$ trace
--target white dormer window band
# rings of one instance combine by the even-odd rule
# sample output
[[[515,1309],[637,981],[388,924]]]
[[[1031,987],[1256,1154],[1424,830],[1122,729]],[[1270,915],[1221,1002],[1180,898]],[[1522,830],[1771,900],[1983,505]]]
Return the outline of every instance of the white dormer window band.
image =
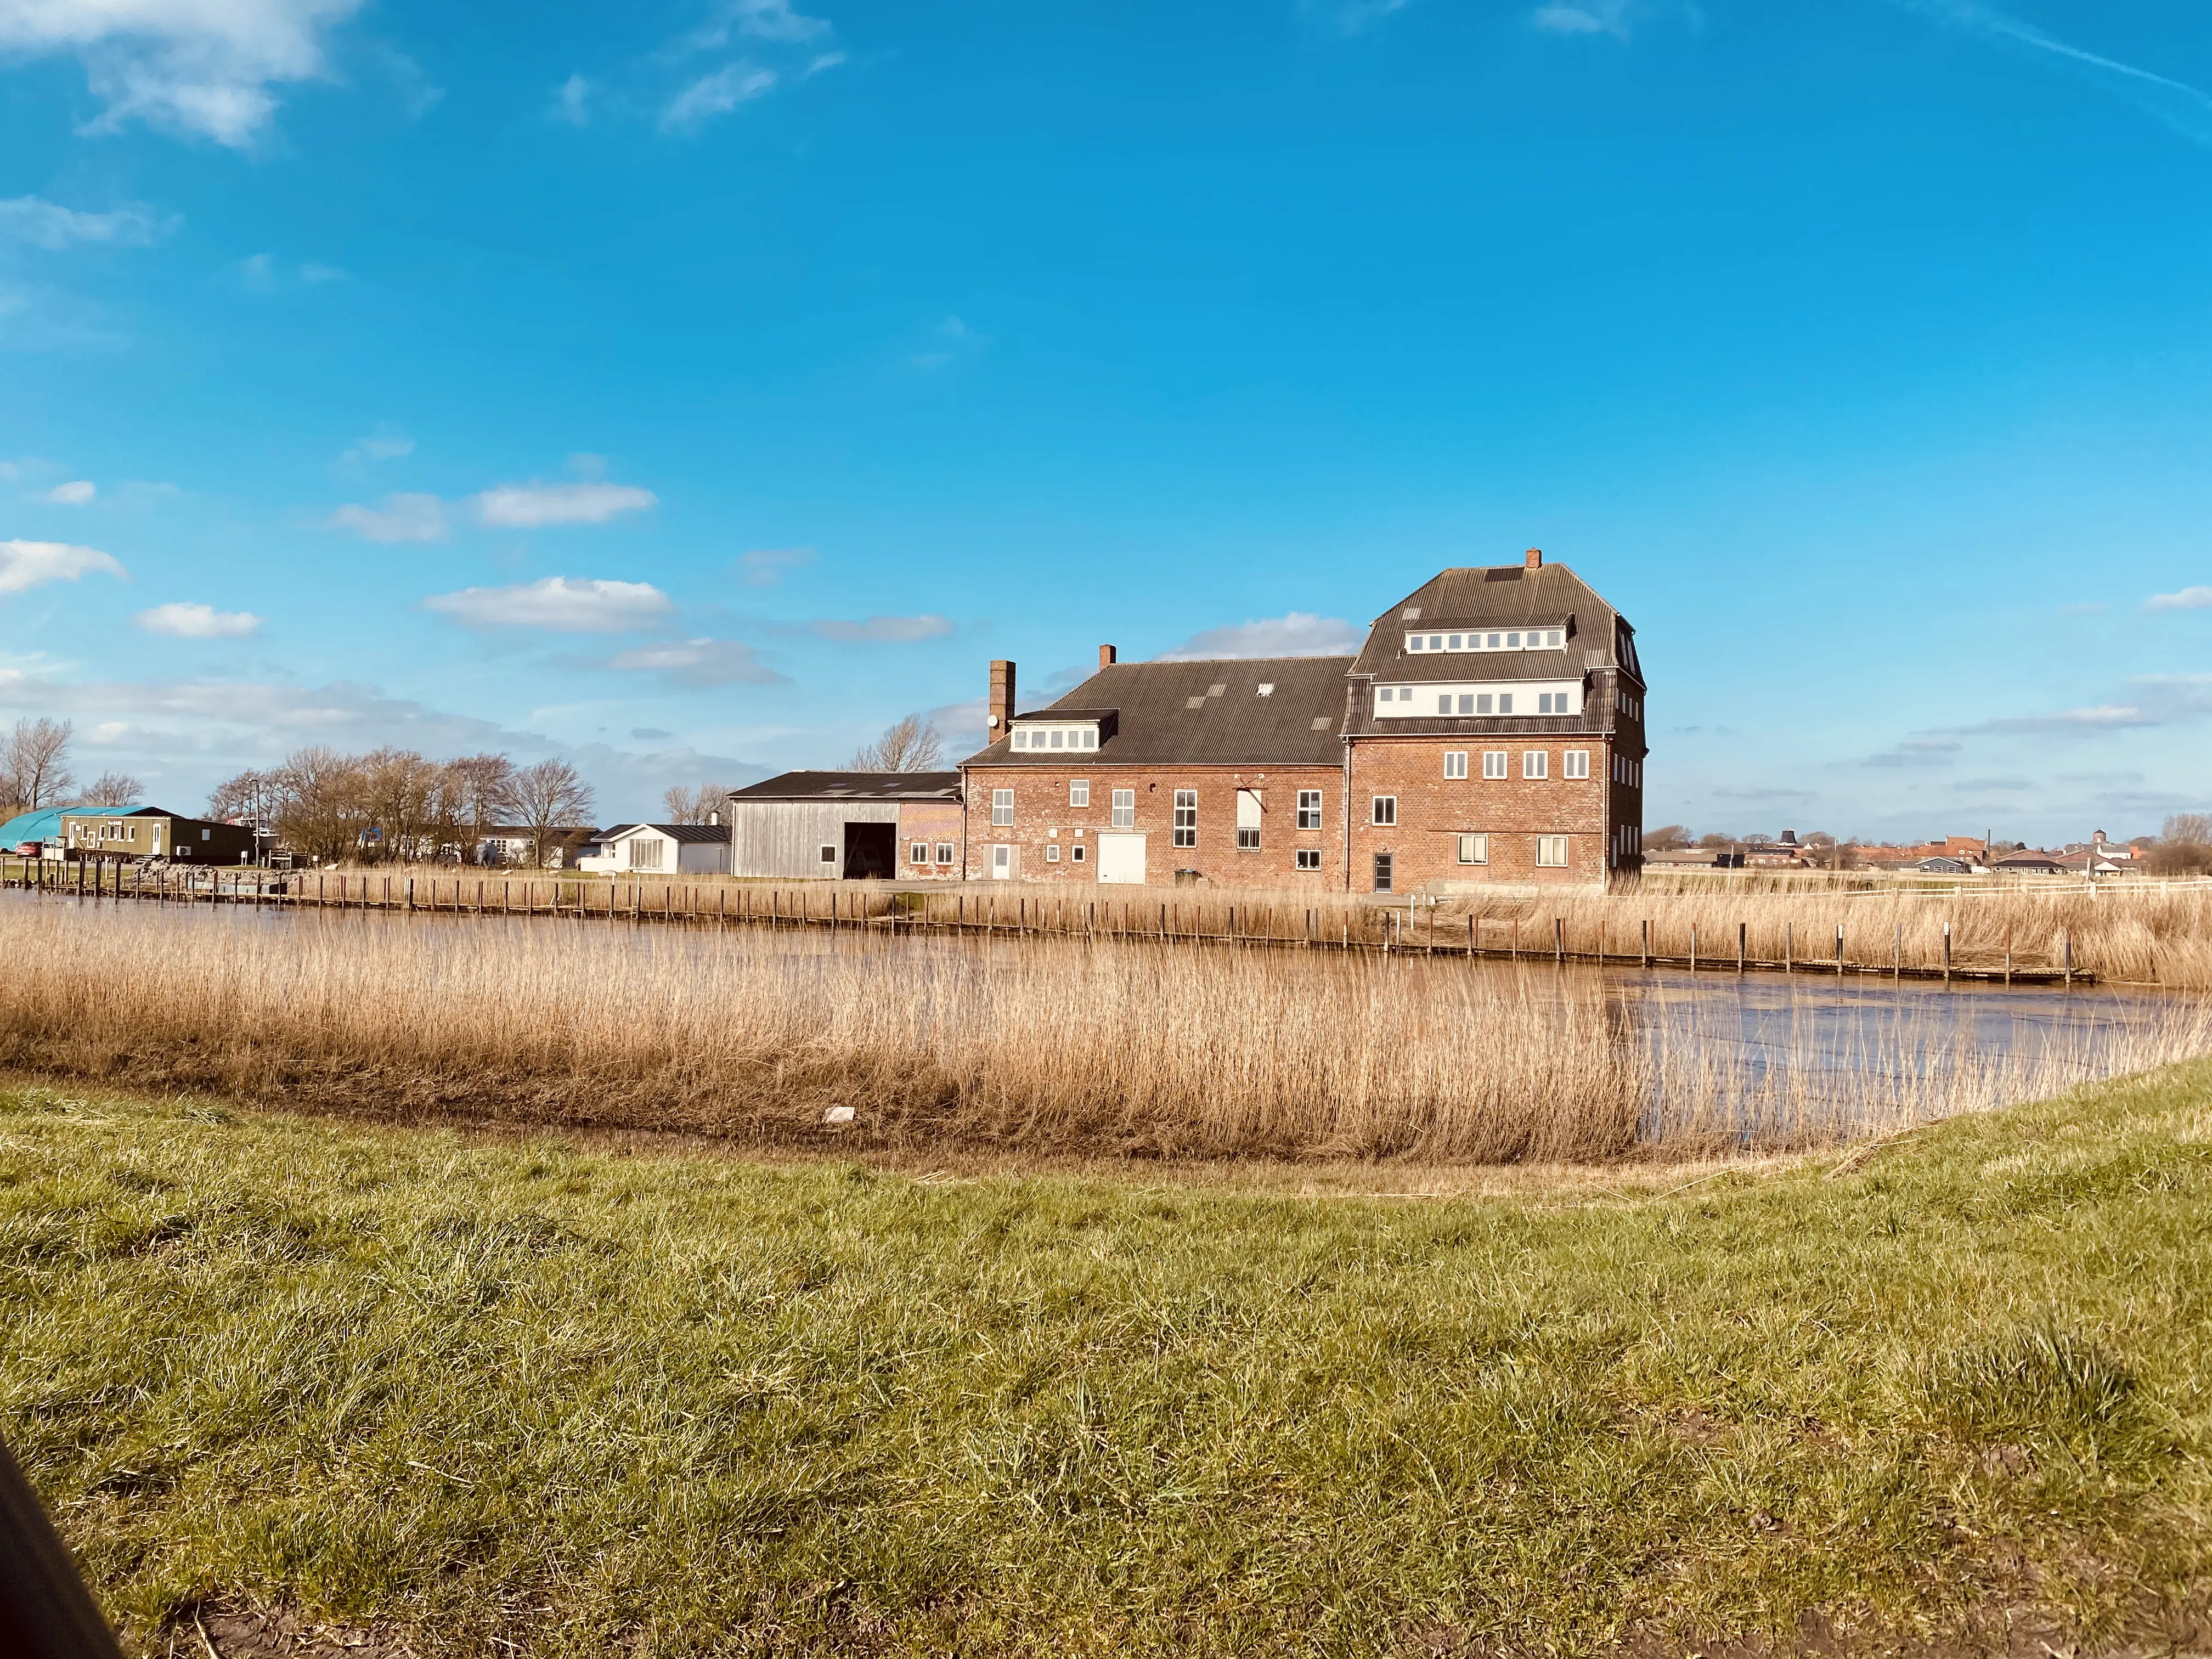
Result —
[[[1565,647],[1565,628],[1537,629],[1474,632],[1407,634],[1405,647],[1409,653],[1429,653],[1554,649]]]
[[[1012,746],[1016,750],[1095,750],[1099,744],[1097,727],[1049,727],[1017,726],[1012,734]]]

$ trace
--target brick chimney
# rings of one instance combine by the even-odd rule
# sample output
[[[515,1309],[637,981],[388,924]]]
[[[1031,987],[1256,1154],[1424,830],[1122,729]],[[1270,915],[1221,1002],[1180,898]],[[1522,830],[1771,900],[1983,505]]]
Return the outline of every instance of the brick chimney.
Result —
[[[1112,644],[1102,644],[1099,648],[1098,664],[1101,668],[1115,665],[1118,660],[1117,648]]]
[[[995,742],[1007,736],[1016,701],[1016,665],[1012,660],[995,659],[991,662],[988,701],[988,741]]]
[[[1531,569],[1540,568],[1543,563],[1543,556],[1540,549],[1530,548],[1525,554],[1525,567]]]

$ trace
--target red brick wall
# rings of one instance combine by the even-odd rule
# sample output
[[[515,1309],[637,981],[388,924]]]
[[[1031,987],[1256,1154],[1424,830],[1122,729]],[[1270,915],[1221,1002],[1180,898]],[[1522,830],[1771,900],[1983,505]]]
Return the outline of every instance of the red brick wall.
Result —
[[[1353,745],[1352,892],[1373,890],[1373,854],[1388,850],[1394,857],[1393,890],[1401,893],[1449,884],[1595,884],[1607,874],[1608,804],[1619,791],[1610,781],[1611,752],[1603,736],[1582,737],[1486,737],[1362,739]],[[1537,836],[1569,836],[1569,863],[1563,868],[1537,866]],[[1462,832],[1485,833],[1489,836],[1487,864],[1459,864],[1456,836]],[[1395,795],[1397,824],[1389,829],[1371,824],[1373,796]],[[1563,757],[1570,748],[1589,751],[1589,778],[1565,779]],[[1486,750],[1505,750],[1509,775],[1501,781],[1480,776]],[[1547,754],[1547,777],[1540,781],[1522,777],[1522,753],[1539,750]],[[1468,778],[1447,779],[1443,756],[1452,750],[1468,753]]]
[[[898,841],[896,846],[898,878],[958,880],[962,878],[961,848],[963,812],[959,804],[908,803],[900,805]],[[918,865],[911,860],[912,843],[920,842],[926,845],[930,862]],[[935,857],[940,845],[950,845],[951,861],[939,864]]]
[[[1206,883],[1224,887],[1267,886],[1340,890],[1342,881],[1343,774],[1339,768],[1119,767],[1096,764],[1060,767],[975,767],[967,772],[967,865],[969,879],[989,879],[993,844],[1007,843],[1018,848],[1017,880],[1097,884],[1097,835],[1111,830],[1111,793],[1117,787],[1135,792],[1135,830],[1146,835],[1146,884],[1171,884],[1178,870],[1194,869]],[[1252,789],[1262,798],[1261,846],[1255,851],[1237,847],[1237,794],[1240,787]],[[1197,846],[1173,846],[1173,801],[1177,788],[1198,792]],[[1322,793],[1322,829],[1301,832],[1295,828],[1297,794],[1303,788]],[[1014,791],[1014,823],[995,829],[991,822],[994,790]],[[1322,868],[1309,872],[1295,868],[1295,851],[1303,848],[1322,851]],[[1088,806],[1070,805],[1070,783],[1079,777],[1091,785]],[[1072,849],[1079,843],[1086,850],[1083,862],[1075,861]]]

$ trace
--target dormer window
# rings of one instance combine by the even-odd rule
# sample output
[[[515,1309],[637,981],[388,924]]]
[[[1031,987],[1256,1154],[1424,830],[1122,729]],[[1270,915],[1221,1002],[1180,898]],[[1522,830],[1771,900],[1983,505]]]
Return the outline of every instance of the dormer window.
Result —
[[[1510,651],[1561,649],[1565,646],[1565,627],[1514,629],[1461,634],[1424,633],[1406,635],[1406,651],[1424,654],[1444,652]]]
[[[1098,732],[1096,725],[1057,725],[1027,724],[1017,726],[1012,732],[1012,747],[1018,751],[1058,750],[1095,750],[1098,745]]]

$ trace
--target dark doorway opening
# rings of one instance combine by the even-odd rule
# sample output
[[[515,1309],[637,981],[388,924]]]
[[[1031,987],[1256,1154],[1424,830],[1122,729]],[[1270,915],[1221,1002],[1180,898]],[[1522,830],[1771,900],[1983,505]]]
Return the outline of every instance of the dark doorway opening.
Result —
[[[1393,854],[1384,852],[1375,854],[1373,859],[1373,890],[1379,894],[1388,894],[1393,890]]]
[[[844,826],[845,857],[843,874],[845,879],[890,879],[896,874],[896,825],[890,823],[846,823]]]

